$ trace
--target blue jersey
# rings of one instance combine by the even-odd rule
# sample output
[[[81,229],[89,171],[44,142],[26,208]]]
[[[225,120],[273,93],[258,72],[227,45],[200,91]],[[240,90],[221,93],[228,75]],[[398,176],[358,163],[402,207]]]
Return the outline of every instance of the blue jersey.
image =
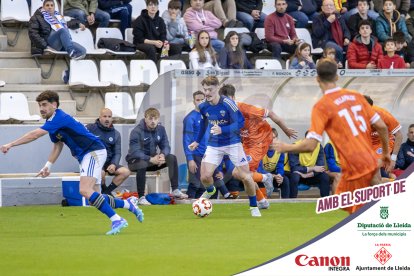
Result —
[[[45,123],[41,128],[42,129],[49,132],[50,140],[55,143],[59,142],[63,142],[68,146],[72,154],[80,163],[86,154],[92,151],[105,149],[105,147],[102,143],[99,138],[92,134],[86,129],[84,125],[77,121],[71,116],[59,109],[57,109],[54,115],[48,119]]]
[[[242,114],[239,110],[235,102],[228,98],[223,96],[221,96],[217,105],[212,105],[208,102],[204,102],[199,105],[201,116],[202,114],[201,128],[196,141],[200,143],[207,129],[210,128],[216,124],[221,127],[222,134],[209,136],[208,145],[214,147],[220,147],[235,144],[241,142],[240,130],[244,125],[244,118]]]
[[[203,156],[205,152],[206,148],[206,144],[209,136],[207,130],[203,139],[201,140],[199,145],[196,150],[192,151],[187,147],[196,140],[200,131],[201,114],[195,110],[193,110],[188,114],[187,114],[183,121],[183,146],[187,161],[193,160],[193,155]]]

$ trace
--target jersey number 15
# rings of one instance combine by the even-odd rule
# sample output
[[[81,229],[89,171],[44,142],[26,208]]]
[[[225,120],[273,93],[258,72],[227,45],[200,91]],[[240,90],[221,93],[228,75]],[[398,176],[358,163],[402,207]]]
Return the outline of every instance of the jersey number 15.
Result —
[[[364,134],[367,130],[367,125],[364,118],[358,113],[362,110],[362,109],[361,105],[354,105],[356,106],[351,106],[351,110],[355,121],[360,122],[359,126],[359,130]],[[348,109],[343,109],[338,112],[338,113],[340,117],[344,117],[346,120],[354,136],[358,136],[359,134],[358,130],[354,122]]]

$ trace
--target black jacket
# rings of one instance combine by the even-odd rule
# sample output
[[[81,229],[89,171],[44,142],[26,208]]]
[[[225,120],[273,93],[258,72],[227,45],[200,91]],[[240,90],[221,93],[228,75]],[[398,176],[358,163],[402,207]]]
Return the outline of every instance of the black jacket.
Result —
[[[98,7],[103,10],[110,10],[111,8],[118,7],[122,6],[131,2],[131,0],[98,0]]]
[[[363,19],[361,17],[359,13],[357,13],[349,17],[348,24],[349,29],[351,36],[352,39],[358,35],[359,33],[359,27],[358,27],[360,23]],[[376,30],[375,21],[373,18],[369,17],[368,16],[368,20],[371,24],[372,35],[376,37]]]
[[[31,41],[31,51],[32,55],[39,54],[43,54],[43,50],[48,46],[47,41],[48,37],[52,30],[50,24],[46,22],[41,11],[42,7],[36,10],[36,11],[30,19],[29,24],[29,37]],[[68,28],[74,29],[79,28],[80,21],[74,19],[68,22],[67,21]],[[61,49],[56,49],[59,50]]]
[[[237,0],[236,3],[236,7],[237,11],[246,13],[251,14],[252,10],[257,10],[261,11],[263,6],[263,4],[262,0]]]
[[[164,127],[160,124],[152,131],[148,129],[143,118],[138,125],[131,131],[129,143],[129,148],[128,153],[125,160],[129,163],[133,163],[137,160],[144,160],[149,161],[149,159],[157,154],[157,147],[166,157],[170,152],[170,147],[166,131]]]
[[[121,137],[119,132],[112,125],[108,128],[101,124],[98,119],[92,124],[88,124],[86,127],[90,132],[100,138],[100,139],[104,144],[106,148],[107,152],[107,158],[105,163],[112,164],[119,166],[121,155]]]
[[[405,143],[402,143],[399,151],[396,163],[396,168],[402,169],[404,170],[414,162],[414,142],[411,142],[408,138]]]
[[[135,45],[144,43],[145,39],[152,40],[156,40],[165,41],[167,35],[166,26],[164,21],[159,15],[159,10],[156,14],[152,19],[148,14],[148,10],[144,9],[139,17],[132,23],[133,33],[134,39],[133,37],[133,42]]]
[[[321,12],[319,16],[314,19],[312,25],[312,41],[315,48],[322,47],[320,48],[325,48],[326,43],[329,41],[334,41],[331,29],[331,23],[327,19],[326,15]],[[347,38],[351,41],[351,36],[348,28],[343,17],[335,12],[336,17],[339,21],[341,28],[343,32],[343,39]]]

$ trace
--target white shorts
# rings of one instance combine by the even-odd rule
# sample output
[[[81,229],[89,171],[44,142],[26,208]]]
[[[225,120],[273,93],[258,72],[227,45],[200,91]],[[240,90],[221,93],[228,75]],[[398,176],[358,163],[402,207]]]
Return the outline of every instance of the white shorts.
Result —
[[[93,177],[96,179],[96,184],[101,184],[101,180],[102,176],[101,177],[102,168],[104,165],[107,157],[107,153],[105,149],[101,150],[99,150],[90,152],[86,154],[83,158],[81,163],[80,164],[80,176],[84,176]]]
[[[228,155],[232,163],[237,167],[241,166],[248,165],[247,157],[246,156],[241,143],[234,144],[220,147],[215,147],[207,146],[207,148],[202,161],[208,163],[218,166],[221,164],[224,155]]]

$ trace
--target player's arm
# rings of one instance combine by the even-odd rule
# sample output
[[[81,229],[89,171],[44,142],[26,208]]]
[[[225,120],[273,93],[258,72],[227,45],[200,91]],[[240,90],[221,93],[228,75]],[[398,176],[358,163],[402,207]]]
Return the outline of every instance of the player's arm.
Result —
[[[403,137],[401,130],[398,130],[394,135],[395,139],[394,146],[391,156],[391,169],[394,169],[396,161],[397,160],[400,149],[402,143]]]
[[[183,136],[182,138],[183,148],[187,161],[188,162],[192,160],[193,160],[193,156],[192,152],[189,148],[189,146],[193,141],[194,134],[195,130],[194,131],[193,123],[194,121],[190,118],[187,117],[183,122]]]
[[[11,147],[19,146],[20,145],[29,143],[39,138],[48,133],[48,132],[40,128],[33,130],[25,134],[16,140],[10,143],[6,144],[1,147],[1,150],[3,153],[7,153]]]
[[[378,132],[382,147],[383,151],[382,152],[382,158],[383,164],[387,172],[391,171],[390,165],[391,161],[390,157],[389,148],[388,130],[387,127],[381,118],[380,118],[372,124],[376,131]]]
[[[205,117],[207,116],[202,115],[201,117],[200,124],[200,128],[197,139],[191,143],[188,147],[191,151],[195,150],[198,146],[200,142],[203,138],[206,131],[208,127],[208,119]],[[202,111],[201,107],[200,109],[200,113],[203,114]]]
[[[281,128],[284,133],[290,138],[296,139],[297,137],[297,131],[293,129],[287,127],[283,120],[272,111],[269,111],[268,117]]]
[[[292,144],[288,144],[278,141],[276,144],[276,149],[277,151],[282,153],[287,152],[294,153],[309,152],[313,152],[317,145],[318,145],[318,141],[312,138],[307,138],[303,140],[302,139],[301,143]]]
[[[218,134],[222,133],[227,135],[232,133],[236,133],[240,131],[241,128],[243,128],[245,120],[242,114],[234,102],[228,102],[231,101],[227,99],[223,101],[223,102],[226,107],[228,112],[230,116],[230,124],[226,126],[220,126],[221,130]]]
[[[58,143],[54,143],[54,145],[50,154],[48,158],[48,160],[44,166],[39,172],[37,176],[46,177],[50,175],[52,165],[55,163],[61,152],[63,148],[63,142],[56,142]]]

